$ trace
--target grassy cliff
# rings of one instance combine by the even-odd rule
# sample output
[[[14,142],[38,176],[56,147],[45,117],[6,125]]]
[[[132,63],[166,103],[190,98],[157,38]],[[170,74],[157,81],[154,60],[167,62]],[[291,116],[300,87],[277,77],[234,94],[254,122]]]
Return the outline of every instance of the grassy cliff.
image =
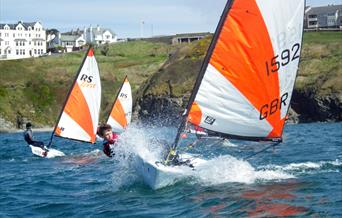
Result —
[[[342,119],[342,54],[342,32],[312,32],[308,33],[304,33],[302,55],[295,87],[292,103],[293,113],[296,117],[296,121],[302,122],[319,121],[338,121]],[[210,40],[208,38],[201,41],[190,44],[179,49],[151,79],[141,92],[142,96],[139,101],[140,116],[147,118],[153,116],[162,120],[166,113],[171,113],[165,108],[173,108],[173,112],[180,114],[182,110],[185,106],[192,89]]]
[[[79,68],[85,53],[84,51],[77,52],[46,57],[17,60],[0,61],[0,117],[2,120],[1,128],[9,128],[16,124],[17,120],[23,118],[23,121],[30,120],[34,122],[37,126],[53,126],[61,109],[67,93],[75,77],[76,73]],[[166,60],[170,51],[170,46],[165,44],[138,41],[119,44],[110,45],[106,56],[102,55],[100,47],[94,51],[99,65],[102,85],[102,101],[101,120],[105,119],[113,102],[119,87],[125,75],[128,75],[134,93],[147,78],[158,70]]]
[[[106,55],[101,54],[101,48],[94,50],[99,65],[102,84],[102,100],[101,121],[104,121],[107,116],[118,89],[125,75],[128,75],[136,102],[136,110],[141,117],[148,117],[158,114],[163,118],[166,114],[179,113],[186,104],[211,39],[210,37],[187,45],[176,46],[160,43],[139,41],[110,45],[109,50]],[[56,120],[66,96],[84,56],[84,51],[47,57],[20,60],[0,61],[0,129],[15,127],[18,118],[23,118],[23,121],[30,120],[38,126],[53,126]],[[293,102],[293,107],[297,113],[305,115],[307,121],[341,120],[342,94],[342,32],[314,32],[305,34],[299,73],[296,83]],[[321,114],[319,118],[313,118],[317,114]]]

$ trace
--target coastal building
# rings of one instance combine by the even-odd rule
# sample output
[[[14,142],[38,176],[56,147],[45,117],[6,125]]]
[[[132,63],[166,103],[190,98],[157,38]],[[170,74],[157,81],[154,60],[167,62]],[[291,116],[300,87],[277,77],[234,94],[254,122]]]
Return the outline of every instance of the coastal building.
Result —
[[[70,52],[78,50],[82,48],[86,43],[86,41],[84,37],[83,38],[83,34],[79,35],[61,34],[60,37],[60,46],[62,46],[65,50],[66,52]]]
[[[11,59],[16,59],[33,57],[37,57],[46,54],[46,33],[41,23],[39,22],[33,22],[29,23],[20,21],[15,24],[0,24],[0,60]]]
[[[307,29],[341,29],[342,27],[342,5],[327,5],[329,6],[313,7],[307,7],[305,11],[304,24],[304,28]]]
[[[78,29],[76,31],[72,31],[64,33],[60,33],[59,31],[55,29],[50,29],[52,30],[47,30],[47,47],[48,51],[55,52],[69,52],[76,51],[81,49],[86,45],[86,41],[84,37],[83,32]]]
[[[112,30],[107,28],[103,28],[98,25],[95,29],[91,25],[89,28],[85,28],[84,31],[84,36],[86,40],[87,43],[89,43],[97,45],[101,45],[107,43],[114,43],[118,41],[117,38],[117,36]]]
[[[197,41],[211,34],[208,32],[205,33],[194,33],[180,34],[176,34],[172,39],[172,44],[179,44],[186,43],[190,43],[194,41]]]

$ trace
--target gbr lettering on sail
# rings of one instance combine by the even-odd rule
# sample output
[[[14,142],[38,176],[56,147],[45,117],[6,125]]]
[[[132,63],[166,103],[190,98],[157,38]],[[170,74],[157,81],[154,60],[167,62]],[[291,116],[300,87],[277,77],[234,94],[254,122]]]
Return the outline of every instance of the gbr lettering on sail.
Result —
[[[297,42],[290,48],[287,48],[283,50],[283,51],[266,61],[265,65],[266,67],[266,72],[267,76],[269,76],[274,73],[278,73],[280,69],[284,68],[292,62],[299,58],[301,44]],[[261,120],[265,119],[273,114],[279,110],[281,110],[282,107],[287,105],[285,100],[288,100],[289,94],[290,93],[286,92],[279,98],[277,98],[268,103],[261,106],[260,111],[260,115],[259,119]]]

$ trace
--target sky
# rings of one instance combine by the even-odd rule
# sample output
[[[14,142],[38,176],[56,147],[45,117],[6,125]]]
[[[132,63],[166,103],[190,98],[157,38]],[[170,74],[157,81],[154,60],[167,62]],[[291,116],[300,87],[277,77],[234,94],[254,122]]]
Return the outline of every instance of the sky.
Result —
[[[46,0],[0,0],[0,23],[16,23],[21,20],[25,22],[29,22],[40,21],[45,29],[55,28],[62,32],[64,32],[79,28],[83,29],[90,26],[96,27],[98,25],[111,29],[117,34],[119,38],[136,37],[148,37],[162,35],[168,35],[180,33],[199,32],[214,32],[225,4],[227,0],[123,0],[60,0],[56,1]],[[342,0],[307,0],[306,4],[312,6],[320,6],[330,4],[342,4]]]

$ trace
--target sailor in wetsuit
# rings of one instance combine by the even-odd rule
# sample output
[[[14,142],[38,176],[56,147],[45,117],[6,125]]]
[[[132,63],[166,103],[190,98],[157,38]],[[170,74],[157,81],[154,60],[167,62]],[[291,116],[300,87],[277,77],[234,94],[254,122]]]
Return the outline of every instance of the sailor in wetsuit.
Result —
[[[32,125],[29,121],[27,124],[26,122],[26,130],[24,132],[24,138],[26,142],[30,145],[34,146],[39,147],[45,150],[44,147],[44,143],[40,141],[34,141],[33,138]]]
[[[119,137],[119,135],[113,132],[112,131],[112,127],[108,124],[101,124],[99,127],[98,132],[100,136],[104,139],[103,146],[103,151],[108,157],[112,157],[115,155],[114,150],[115,147]]]
[[[43,155],[45,156],[47,155],[47,151],[49,151],[45,148],[44,147],[44,142],[38,141],[34,141],[33,138],[32,128],[32,124],[29,122],[27,123],[26,124],[26,129],[24,133],[24,138],[27,143],[27,144],[37,147],[39,147],[44,150],[44,151]]]

